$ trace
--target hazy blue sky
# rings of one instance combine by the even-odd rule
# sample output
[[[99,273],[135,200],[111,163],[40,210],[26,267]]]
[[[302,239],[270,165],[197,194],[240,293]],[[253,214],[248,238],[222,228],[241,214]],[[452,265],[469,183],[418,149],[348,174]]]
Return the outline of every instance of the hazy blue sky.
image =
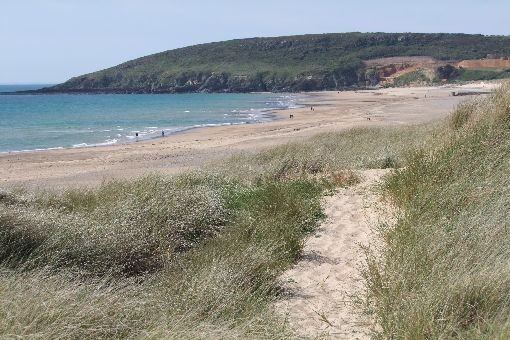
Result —
[[[429,0],[421,1],[399,0],[390,1],[276,0],[240,1],[228,0],[202,1],[122,0],[0,0],[0,83],[59,82],[74,76],[115,65],[134,58],[169,49],[200,43],[236,38],[314,33],[359,31],[366,32],[456,32],[506,35],[510,34],[509,14],[510,0]]]

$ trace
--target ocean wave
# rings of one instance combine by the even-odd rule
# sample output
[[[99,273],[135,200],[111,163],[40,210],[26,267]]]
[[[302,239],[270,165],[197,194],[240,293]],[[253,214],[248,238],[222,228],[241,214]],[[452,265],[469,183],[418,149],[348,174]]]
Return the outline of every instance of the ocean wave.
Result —
[[[83,143],[75,144],[71,147],[74,148],[93,147],[98,146],[104,146],[116,144],[118,141],[118,139],[108,139],[103,142],[99,143]]]
[[[31,149],[16,150],[8,151],[0,151],[0,154],[23,153],[28,152],[42,151],[55,150],[62,150],[66,148],[62,147],[58,146],[60,147],[39,148]]]

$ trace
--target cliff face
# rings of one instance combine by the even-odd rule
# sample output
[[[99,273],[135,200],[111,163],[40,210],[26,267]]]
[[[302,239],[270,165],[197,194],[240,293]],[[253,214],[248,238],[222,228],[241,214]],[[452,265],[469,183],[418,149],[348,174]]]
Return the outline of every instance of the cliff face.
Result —
[[[329,72],[291,76],[263,73],[252,75],[234,75],[227,73],[210,72],[192,73],[181,74],[177,76],[144,75],[136,78],[124,79],[122,75],[112,79],[98,79],[93,77],[83,76],[73,79],[63,84],[41,90],[41,92],[84,92],[107,93],[178,93],[201,92],[289,92],[344,89],[364,83],[364,76],[355,71],[347,73],[341,73]]]
[[[346,33],[268,38],[245,39],[199,45],[164,52],[133,60],[108,69],[73,78],[63,84],[37,91],[43,93],[74,92],[117,93],[169,93],[192,92],[239,92],[262,91],[286,92],[342,89],[376,84],[381,75],[371,71],[369,66],[362,60],[399,56],[429,56],[439,60],[480,59],[488,53],[510,54],[510,37],[487,37],[479,35],[451,34],[421,34],[357,33]]]

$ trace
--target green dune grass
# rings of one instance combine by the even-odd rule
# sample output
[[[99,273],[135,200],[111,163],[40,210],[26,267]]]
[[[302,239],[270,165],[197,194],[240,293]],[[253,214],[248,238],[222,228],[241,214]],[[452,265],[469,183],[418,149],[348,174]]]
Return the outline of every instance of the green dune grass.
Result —
[[[370,254],[365,274],[370,295],[370,301],[380,326],[379,337],[384,338],[433,339],[440,338],[504,339],[510,337],[510,275],[508,261],[510,254],[509,212],[510,184],[508,177],[510,170],[510,85],[506,84],[487,99],[481,99],[460,106],[451,117],[443,138],[429,146],[417,150],[409,157],[405,168],[396,172],[385,183],[385,193],[399,208],[399,221],[392,227],[381,227],[380,231],[384,246],[380,254]]]

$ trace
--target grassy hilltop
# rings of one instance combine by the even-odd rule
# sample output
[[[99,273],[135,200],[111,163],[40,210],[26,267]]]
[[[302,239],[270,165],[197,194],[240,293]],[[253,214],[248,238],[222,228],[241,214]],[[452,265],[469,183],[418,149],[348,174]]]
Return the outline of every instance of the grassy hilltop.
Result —
[[[379,81],[373,78],[373,72],[363,61],[378,58],[401,56],[428,56],[441,61],[455,61],[484,58],[489,54],[501,56],[510,56],[510,37],[457,34],[374,33],[346,33],[243,39],[197,45],[163,52],[133,60],[108,69],[76,77],[64,83],[39,92],[90,92],[137,93],[216,92],[279,91],[298,91],[338,89],[360,86]]]

